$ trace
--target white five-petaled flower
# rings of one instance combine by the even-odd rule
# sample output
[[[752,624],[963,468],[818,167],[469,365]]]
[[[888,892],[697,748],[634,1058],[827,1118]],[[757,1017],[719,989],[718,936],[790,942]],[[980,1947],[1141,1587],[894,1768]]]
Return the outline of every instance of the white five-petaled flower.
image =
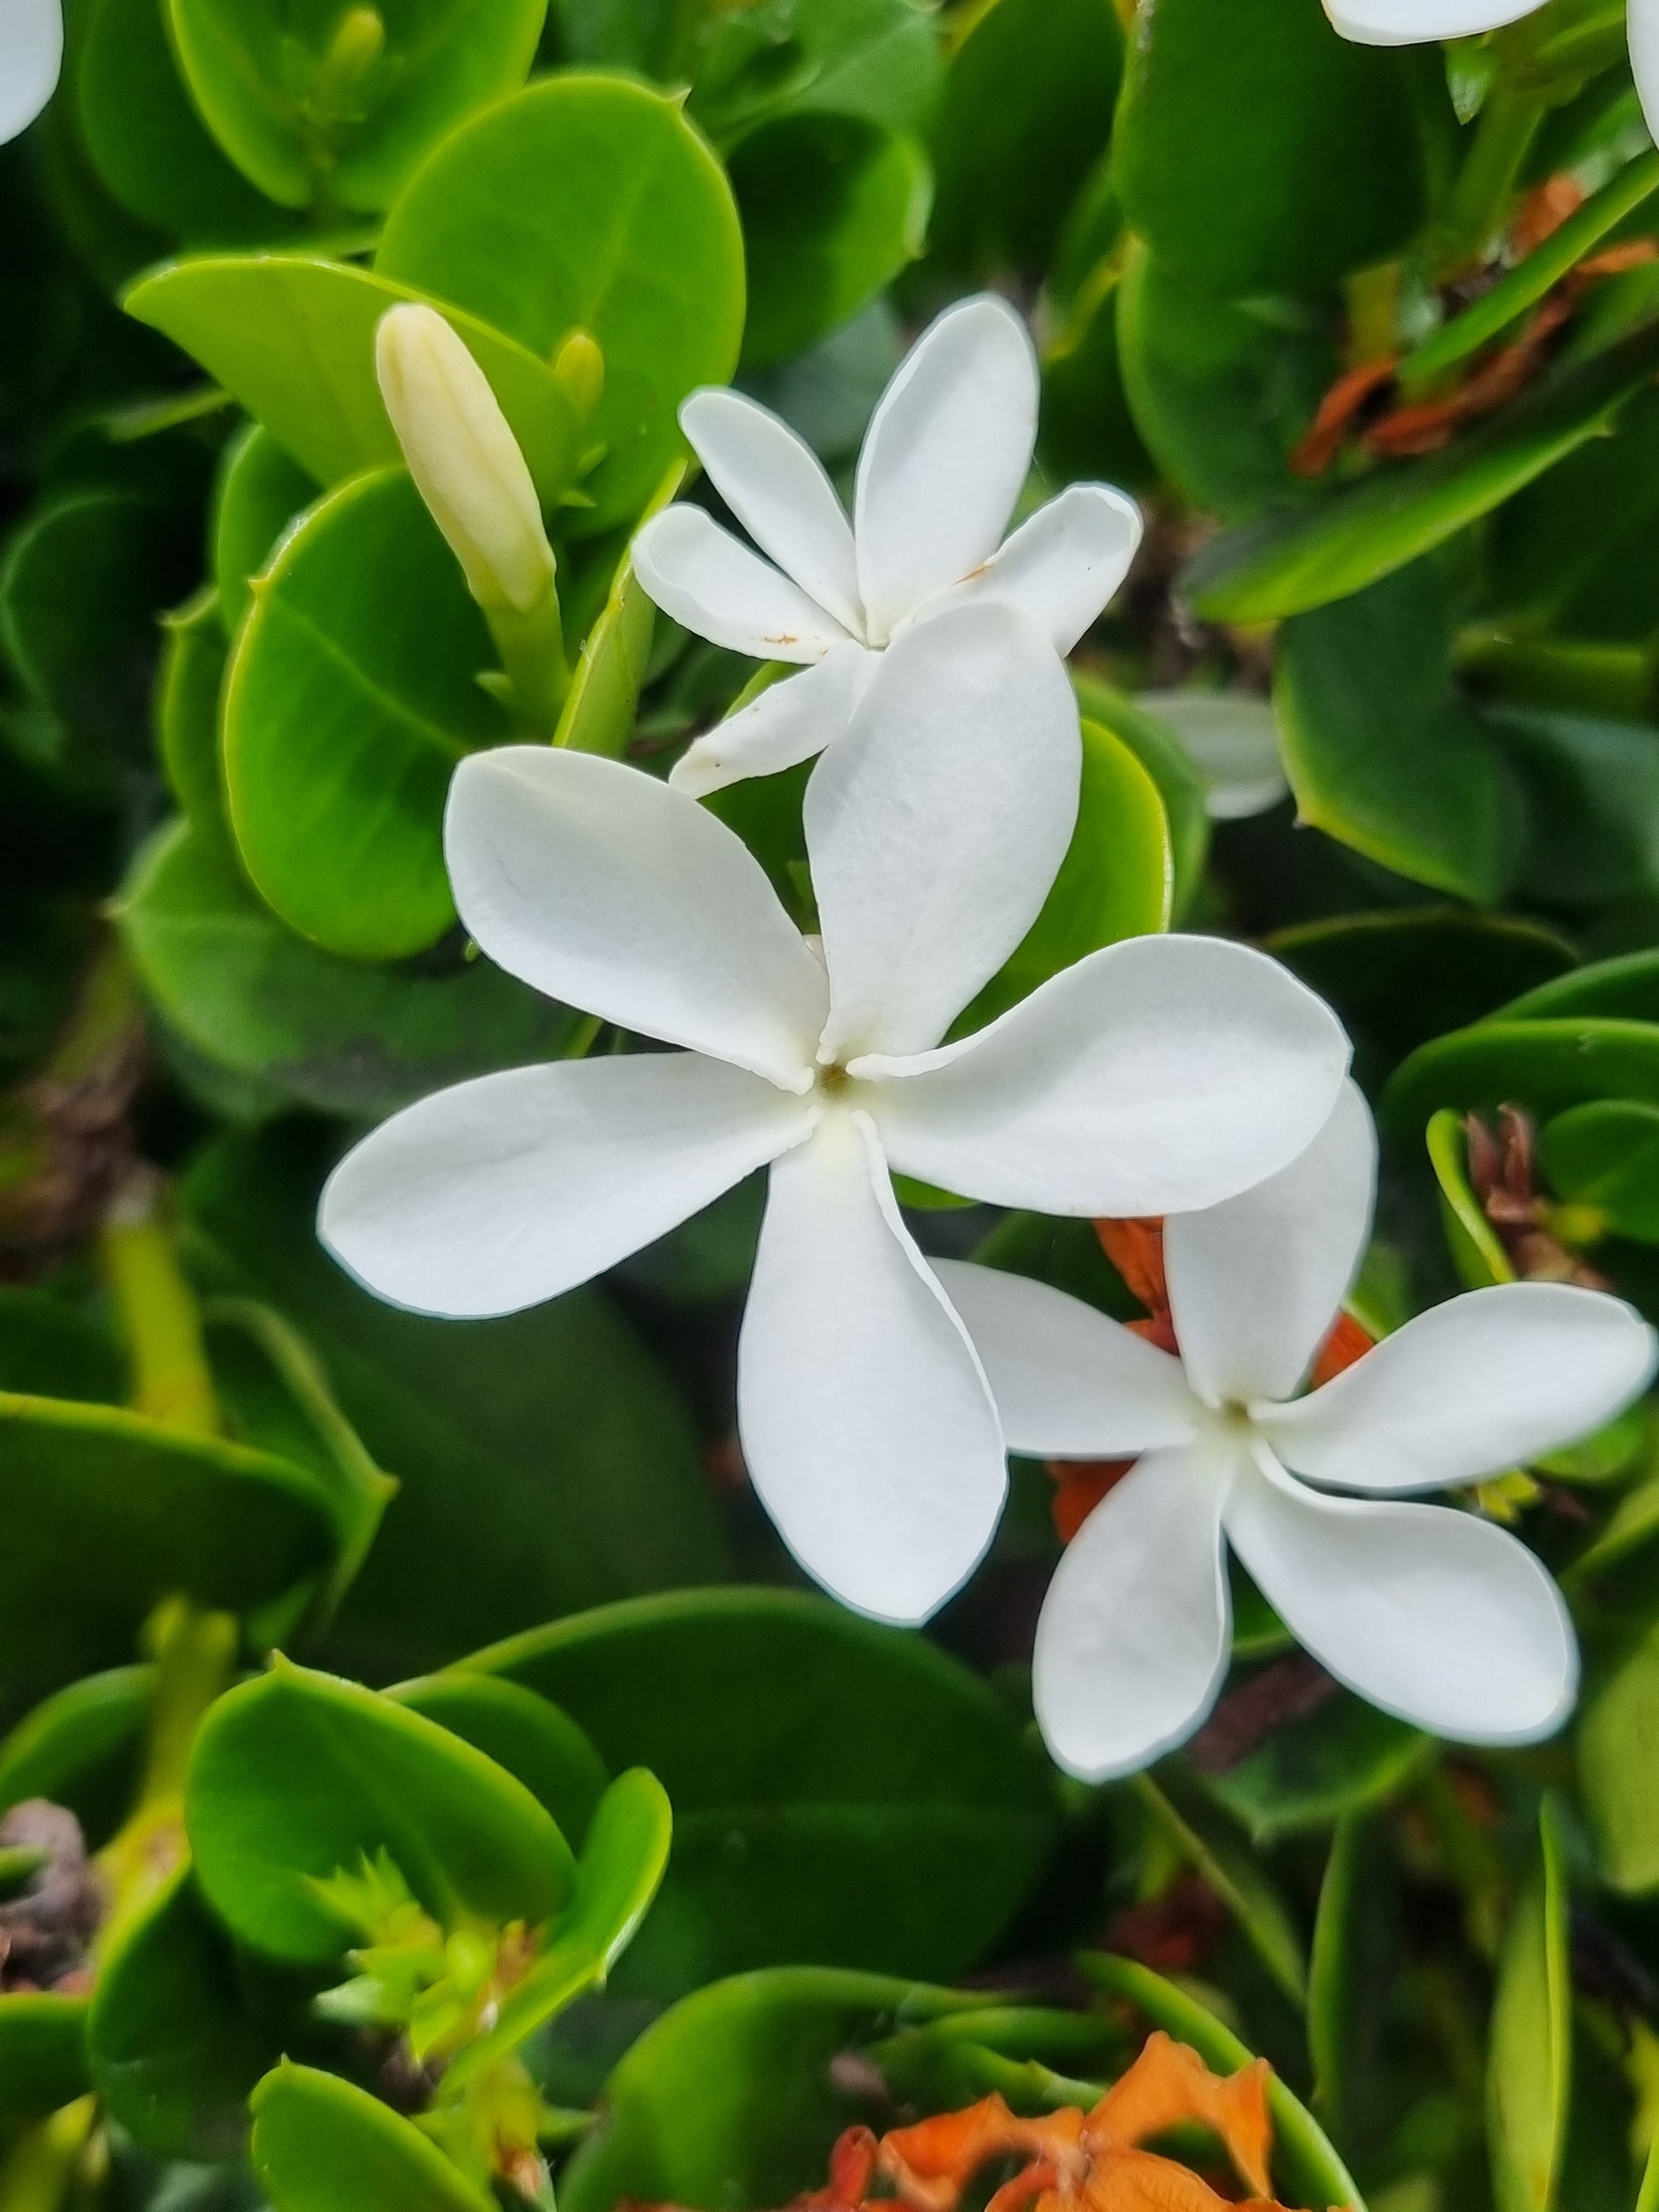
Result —
[[[504,747],[464,761],[453,782],[445,837],[456,902],[467,928],[497,963],[556,998],[684,1050],[538,1065],[463,1083],[398,1114],[346,1156],[323,1194],[319,1230],[332,1251],[374,1291],[412,1309],[456,1316],[498,1315],[550,1299],[611,1267],[769,1164],[771,1188],[739,1346],[738,1427],[755,1488],[805,1570],[854,1607],[897,1622],[927,1617],[969,1574],[993,1534],[1006,1486],[1003,1433],[968,1334],[899,1217],[889,1168],[988,1201],[1063,1214],[1145,1213],[1212,1203],[1282,1166],[1324,1123],[1343,1079],[1347,1043],[1329,1010],[1266,955],[1217,939],[1148,936],[1110,946],[1058,975],[981,1032],[940,1044],[951,1022],[1030,928],[1059,865],[1076,817],[1079,746],[1055,709],[1067,679],[1044,638],[1011,609],[973,608],[919,628],[885,656],[846,738],[820,765],[805,794],[805,832],[823,937],[804,938],[742,842],[701,805],[631,766],[547,747]]]
[[[715,488],[769,561],[760,558],[693,504],[675,504],[646,524],[633,544],[634,568],[646,592],[662,610],[695,634],[759,659],[808,664],[695,742],[674,769],[672,781],[696,795],[812,757],[846,730],[882,651],[915,626],[957,605],[1014,606],[1035,622],[1060,654],[1067,653],[1120,586],[1140,537],[1139,512],[1125,495],[1104,485],[1073,483],[1001,542],[1031,463],[1040,391],[1036,358],[1022,320],[1005,301],[987,294],[951,307],[929,327],[900,366],[872,416],[859,459],[852,526],[817,458],[771,412],[731,389],[702,389],[683,404],[679,421]]]
[[[50,100],[58,80],[63,59],[64,32],[61,0],[0,0],[0,144],[13,139],[33,121]]]
[[[1035,1653],[1036,1708],[1058,1763],[1088,1780],[1132,1771],[1188,1738],[1208,1713],[1229,1665],[1230,1626],[1224,1536],[1291,1632],[1341,1681],[1374,1704],[1446,1738],[1516,1743],[1552,1733],[1572,1704],[1578,1666],[1571,1624],[1554,1583],[1525,1545],[1478,1514],[1404,1500],[1412,1493],[1471,1483],[1578,1437],[1621,1409],[1654,1373],[1655,1334],[1633,1310],[1608,1295],[1557,1285],[1516,1284],[1474,1291],[1423,1313],[1309,1395],[1295,1394],[1344,1297],[1370,1231],[1376,1144],[1364,1101],[1347,1085],[1328,1126],[1302,1158],[1244,1195],[1165,1222],[1164,1260],[1178,1358],[1054,1288],[981,1267],[940,1262],[939,1272],[985,1364],[1012,1449],[1054,1459],[1141,1456],[1086,1520],[1061,1560],[1042,1613]]]
[[[1325,0],[1326,11],[1337,32],[1354,42],[1382,46],[1416,45],[1478,35],[1505,27],[1538,10],[1545,0]],[[1659,137],[1659,0],[1627,0],[1626,23],[1631,64],[1649,130]]]

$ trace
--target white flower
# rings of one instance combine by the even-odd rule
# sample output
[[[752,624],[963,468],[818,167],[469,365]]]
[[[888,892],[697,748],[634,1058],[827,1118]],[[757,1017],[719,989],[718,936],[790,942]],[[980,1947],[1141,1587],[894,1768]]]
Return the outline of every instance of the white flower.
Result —
[[[17,137],[46,106],[56,88],[62,66],[64,36],[61,0],[0,0],[0,144]]]
[[[1330,1121],[1303,1158],[1240,1198],[1166,1222],[1164,1258],[1178,1358],[1053,1288],[977,1267],[941,1263],[939,1272],[985,1364],[1012,1449],[1051,1458],[1142,1457],[1092,1512],[1066,1553],[1043,1606],[1034,1656],[1037,1717],[1057,1762],[1081,1778],[1100,1780],[1137,1769],[1190,1735],[1209,1711],[1228,1668],[1230,1627],[1224,1536],[1295,1636],[1340,1680],[1370,1702],[1443,1736],[1478,1742],[1524,1742],[1553,1732],[1574,1699],[1578,1664],[1571,1620],[1549,1574],[1518,1540],[1473,1512],[1400,1500],[1411,1493],[1472,1483],[1579,1437],[1628,1403],[1655,1371],[1655,1334],[1632,1310],[1609,1296],[1554,1284],[1514,1284],[1473,1292],[1419,1316],[1321,1389],[1297,1398],[1297,1386],[1336,1315],[1369,1234],[1376,1144],[1364,1102],[1348,1085]]]
[[[698,802],[626,764],[546,747],[506,747],[466,759],[454,776],[445,832],[451,877],[463,921],[492,959],[534,987],[627,1030],[688,1048],[535,1066],[464,1083],[398,1114],[347,1156],[324,1191],[319,1229],[333,1252],[372,1290],[409,1308],[455,1316],[500,1315],[553,1297],[616,1264],[769,1163],[771,1188],[739,1349],[739,1432],[756,1490],[805,1570],[862,1612],[899,1622],[926,1618],[969,1574],[992,1534],[1006,1486],[1002,1431],[968,1335],[898,1215],[889,1168],[985,1200],[1062,1214],[1146,1213],[1210,1203],[1269,1174],[1309,1142],[1332,1109],[1348,1054],[1330,1011],[1265,955],[1217,939],[1142,937],[1105,949],[1056,976],[980,1033],[941,1046],[946,1028],[1028,930],[1060,863],[1076,815],[1079,749],[1055,710],[1067,678],[1044,638],[1010,609],[973,608],[919,628],[886,656],[848,736],[820,765],[805,795],[805,831],[823,933],[818,949],[792,924],[748,848]]]
[[[1167,726],[1206,786],[1206,810],[1212,821],[1229,821],[1261,814],[1279,803],[1289,788],[1281,758],[1277,717],[1271,702],[1244,693],[1213,690],[1194,686],[1137,695],[1135,704]]]
[[[1326,12],[1338,33],[1354,42],[1380,46],[1414,45],[1474,36],[1504,27],[1538,10],[1545,0],[1325,0]],[[1659,137],[1659,0],[1628,0],[1626,20],[1630,60],[1650,131]]]
[[[1060,654],[1067,653],[1120,586],[1140,536],[1139,511],[1125,495],[1104,485],[1074,483],[1000,542],[1031,464],[1040,391],[1036,360],[1023,321],[1005,302],[988,294],[954,306],[933,323],[900,365],[872,416],[859,460],[852,526],[819,461],[796,434],[763,407],[730,389],[702,389],[683,404],[679,421],[713,483],[773,567],[691,504],[675,504],[646,524],[633,544],[635,574],[656,605],[693,633],[758,659],[808,665],[697,740],[675,768],[672,781],[696,795],[814,757],[846,729],[881,651],[915,625],[957,605],[1014,606],[1036,621]]]

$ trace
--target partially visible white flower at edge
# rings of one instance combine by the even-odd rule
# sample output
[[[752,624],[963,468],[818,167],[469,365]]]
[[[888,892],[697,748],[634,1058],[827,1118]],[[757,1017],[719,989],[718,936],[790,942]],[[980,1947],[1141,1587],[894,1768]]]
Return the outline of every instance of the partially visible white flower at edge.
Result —
[[[1135,703],[1169,727],[1205,786],[1206,811],[1214,822],[1243,819],[1267,811],[1285,799],[1289,788],[1282,759],[1277,717],[1272,701],[1249,694],[1194,687],[1138,694]]]
[[[1425,44],[1477,35],[1504,27],[1537,11],[1545,0],[1324,0],[1327,14],[1339,33],[1354,42],[1381,46]],[[1627,0],[1626,21],[1630,60],[1649,131],[1659,137],[1659,0]]]
[[[465,759],[454,775],[446,822],[446,853],[460,917],[490,958],[533,987],[629,1031],[686,1048],[536,1065],[459,1084],[398,1114],[346,1156],[324,1191],[319,1227],[331,1251],[375,1293],[413,1310],[452,1316],[500,1316],[561,1295],[663,1235],[751,1172],[770,1166],[769,1195],[739,1345],[738,1431],[756,1491],[803,1567],[851,1607],[892,1621],[925,1619],[966,1578],[992,1536],[1006,1489],[1004,1435],[965,1328],[899,1216],[890,1169],[986,1201],[1061,1215],[1145,1214],[1210,1204],[1280,1168],[1327,1120],[1344,1076],[1348,1046],[1330,1010],[1264,954],[1215,939],[1146,936],[1106,948],[1060,973],[983,1030],[941,1044],[952,1021],[1027,933],[1055,875],[1076,820],[1080,756],[1067,677],[1044,635],[1008,607],[974,607],[916,628],[884,656],[847,735],[820,763],[805,793],[805,827],[822,940],[803,937],[740,839],[692,798],[624,763],[546,746],[504,747]]]
[[[56,88],[63,63],[64,33],[61,0],[0,0],[0,144],[17,137],[44,109]]]
[[[698,739],[673,769],[672,781],[696,795],[813,757],[845,731],[883,651],[915,627],[957,605],[1014,607],[1033,620],[1059,654],[1067,653],[1120,586],[1140,537],[1139,513],[1132,501],[1108,485],[1073,483],[1002,542],[1031,464],[1040,385],[1036,354],[1022,319],[1004,301],[987,294],[953,306],[935,320],[900,365],[872,415],[858,463],[852,524],[817,458],[793,431],[760,404],[727,388],[696,391],[681,406],[680,422],[714,486],[769,560],[759,557],[695,505],[677,503],[647,522],[633,544],[635,574],[655,605],[695,634],[757,659],[806,665]]]
[[[1042,1284],[968,1264],[937,1263],[984,1364],[1013,1450],[1053,1459],[1140,1457],[1085,1520],[1057,1568],[1036,1631],[1034,1693],[1043,1735],[1060,1765],[1089,1780],[1130,1772],[1187,1739],[1207,1715],[1228,1669],[1231,1636],[1224,1545],[1229,1543],[1293,1634],[1338,1679],[1371,1703],[1443,1737],[1488,1744],[1537,1741],[1559,1727],[1577,1694],[1577,1656],[1571,1624],[1556,1585],[1530,1549],[1477,1512],[1403,1501],[1414,1493],[1470,1484],[1576,1439],[1613,1416],[1644,1387],[1656,1369],[1655,1334],[1634,1310],[1612,1296],[1550,1283],[1513,1284],[1469,1292],[1420,1315],[1309,1395],[1295,1395],[1348,1289],[1370,1233],[1376,1141],[1363,1097],[1348,1084],[1328,1123],[1304,1156],[1243,1196],[1165,1222],[1163,1255],[1179,1357],[1169,1355],[1082,1303]]]

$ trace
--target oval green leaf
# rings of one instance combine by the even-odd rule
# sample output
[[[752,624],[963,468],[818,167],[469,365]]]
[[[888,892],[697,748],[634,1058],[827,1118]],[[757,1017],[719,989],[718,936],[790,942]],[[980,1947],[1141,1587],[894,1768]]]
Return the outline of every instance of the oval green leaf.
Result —
[[[520,1781],[546,1808],[573,1847],[581,1846],[608,1783],[605,1765],[586,1735],[570,1717],[544,1698],[510,1680],[454,1669],[403,1685],[386,1693],[398,1704],[424,1716],[473,1746]]]
[[[377,2098],[337,2076],[285,2061],[258,2085],[250,2101],[253,2118],[251,2154],[253,2168],[276,2212],[497,2212],[493,2197],[475,2187],[427,2136]]]
[[[250,422],[227,447],[216,483],[210,526],[211,563],[217,590],[218,615],[226,635],[234,639],[252,600],[248,581],[265,568],[277,540],[289,524],[317,497],[318,484],[261,422]]]
[[[1540,1133],[1540,1157],[1547,1176],[1559,1198],[1593,1208],[1613,1233],[1647,1243],[1659,1243],[1659,1107],[1626,1101],[1602,1101],[1576,1107],[1548,1121]]]
[[[85,2094],[91,2085],[86,2047],[88,1999],[39,1991],[0,1994],[0,2123],[43,2117]]]
[[[1403,1133],[1415,1130],[1441,1107],[1491,1109],[1512,1102],[1542,1117],[1591,1100],[1615,1097],[1659,1104],[1659,1024],[1605,1018],[1518,1020],[1494,1018],[1423,1046],[1402,1065],[1384,1091],[1381,1109],[1387,1121]]]

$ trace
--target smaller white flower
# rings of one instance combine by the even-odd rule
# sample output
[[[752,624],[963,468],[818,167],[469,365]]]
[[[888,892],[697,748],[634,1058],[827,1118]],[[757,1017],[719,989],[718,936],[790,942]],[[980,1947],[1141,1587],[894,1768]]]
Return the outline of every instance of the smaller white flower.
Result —
[[[64,33],[61,0],[0,0],[0,144],[16,137],[45,108],[57,87],[63,64]]]
[[[1471,1511],[1401,1501],[1412,1493],[1470,1484],[1571,1441],[1612,1417],[1644,1387],[1656,1370],[1655,1334],[1633,1310],[1611,1296],[1553,1284],[1512,1284],[1469,1293],[1419,1316],[1321,1389],[1294,1395],[1337,1313],[1369,1235],[1376,1145],[1365,1103],[1351,1084],[1308,1152],[1255,1190],[1164,1224],[1164,1262],[1179,1357],[1172,1357],[1077,1300],[1041,1284],[966,1264],[939,1263],[939,1273],[984,1364],[1012,1449],[1047,1458],[1139,1458],[1086,1520],[1056,1571],[1036,1631],[1034,1689],[1041,1729],[1059,1765],[1091,1781],[1133,1771],[1188,1738],[1210,1711],[1229,1667],[1231,1632],[1224,1539],[1301,1643],[1338,1679],[1372,1703],[1444,1738],[1488,1743],[1533,1741],[1553,1731],[1572,1705],[1578,1668],[1572,1626],[1558,1589],[1534,1555],[1514,1536]]]
[[[421,1311],[459,1316],[505,1314],[560,1295],[663,1235],[752,1171],[770,1168],[769,1195],[738,1350],[738,1424],[754,1487],[802,1565],[847,1603],[890,1621],[925,1619],[968,1575],[993,1534],[1006,1486],[1003,1437],[979,1360],[896,1208],[889,1168],[995,1203],[1086,1215],[1208,1204],[1273,1172],[1328,1115],[1346,1066],[1347,1043],[1329,1010],[1265,955],[1216,939],[1146,936],[1109,947],[1059,974],[981,1031],[941,1045],[949,1025],[1030,927],[1065,853],[1077,811],[1079,745],[1056,711],[1070,686],[1043,638],[1007,608],[961,611],[915,631],[885,657],[852,730],[811,779],[804,821],[823,939],[804,939],[745,846],[708,809],[634,767],[553,746],[507,746],[464,761],[452,784],[445,843],[459,912],[482,948],[510,974],[623,1028],[684,1048],[532,1066],[460,1084],[398,1114],[346,1155],[323,1193],[319,1228],[331,1249],[377,1294]]]
[[[1029,617],[1064,656],[1121,585],[1141,534],[1139,511],[1126,495],[1103,484],[1073,483],[1002,542],[1034,453],[1040,382],[1035,352],[1021,318],[1002,300],[986,294],[955,306],[938,318],[901,363],[872,417],[858,464],[853,524],[811,449],[770,411],[731,389],[702,389],[683,404],[680,423],[714,486],[769,561],[760,558],[693,504],[675,504],[647,523],[633,544],[635,569],[646,592],[664,611],[695,634],[756,659],[807,665],[696,741],[674,769],[672,781],[696,796],[811,758],[845,731],[881,652],[914,625],[960,604],[1009,605]]]
[[[1289,787],[1282,761],[1277,718],[1271,701],[1253,695],[1194,687],[1139,694],[1134,703],[1168,726],[1206,787],[1206,810],[1212,821],[1231,821],[1264,813],[1282,800]]]

